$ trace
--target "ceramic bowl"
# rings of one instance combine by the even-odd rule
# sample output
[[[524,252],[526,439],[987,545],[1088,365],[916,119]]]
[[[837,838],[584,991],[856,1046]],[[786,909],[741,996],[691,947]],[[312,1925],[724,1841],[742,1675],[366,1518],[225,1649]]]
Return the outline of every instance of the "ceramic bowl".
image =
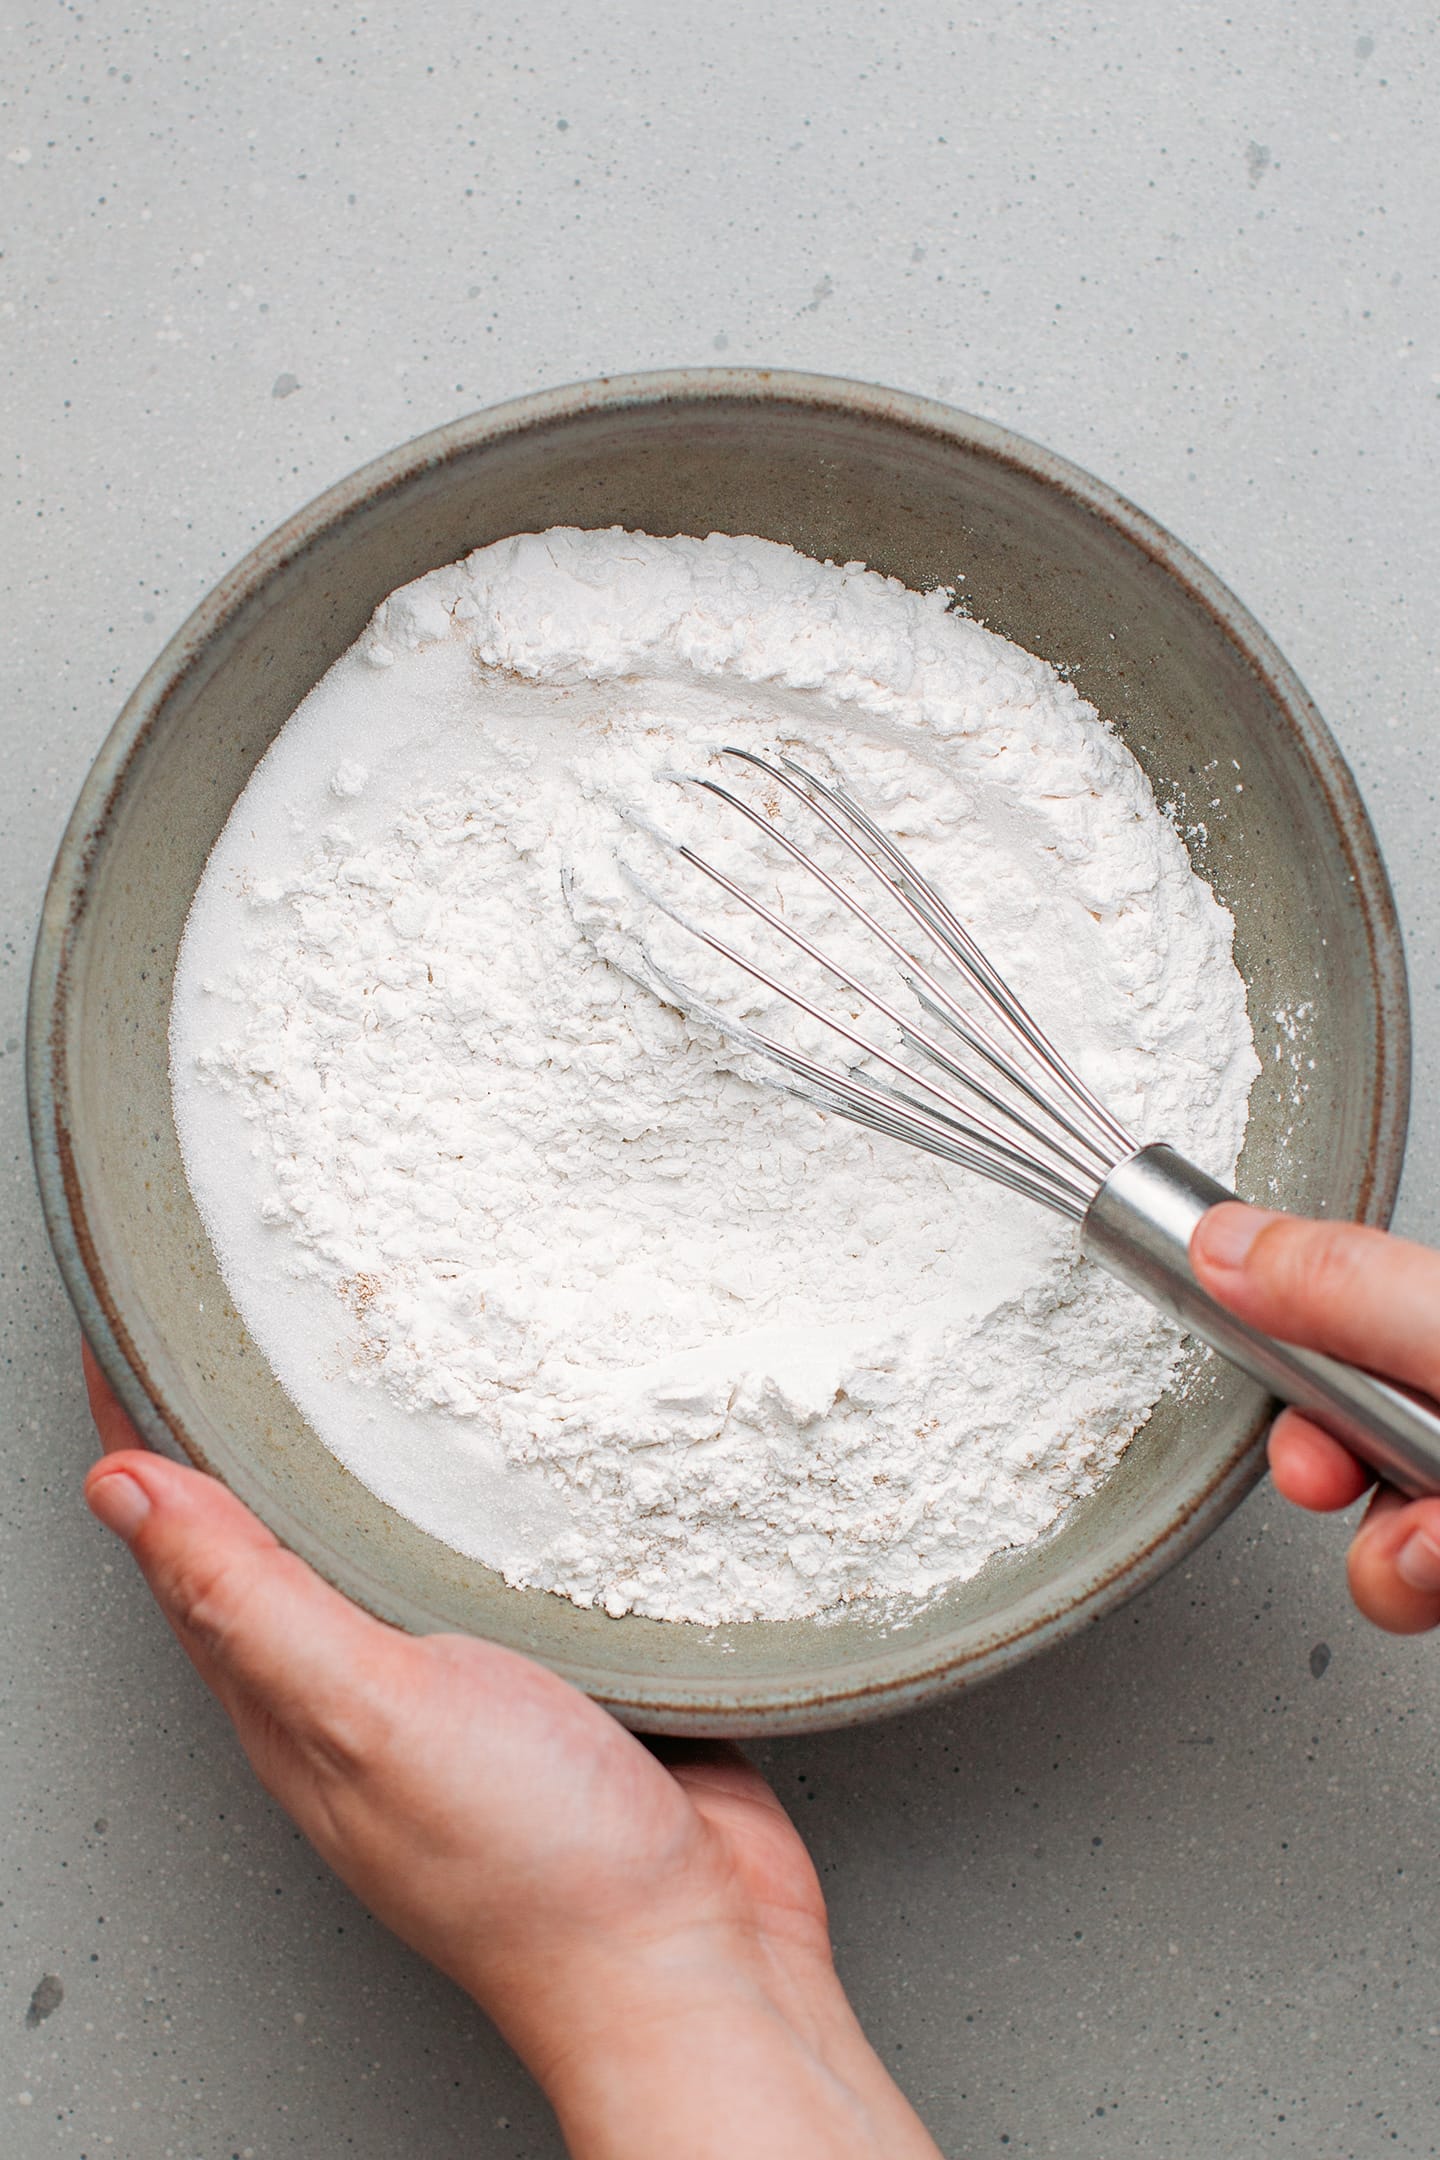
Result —
[[[862,384],[765,371],[711,370],[608,379],[525,399],[447,426],[371,464],[284,525],[220,583],[167,647],[117,720],[85,784],[53,871],[34,965],[29,1047],[33,1136],[49,1231],[84,1330],[142,1433],[219,1475],[292,1547],[364,1606],[409,1630],[469,1630],[543,1659],[639,1728],[713,1734],[826,1727],[910,1706],[1020,1662],[1149,1583],[1233,1508],[1260,1473],[1266,1406],[1253,1384],[1217,1362],[1193,1361],[1101,1488],[1039,1545],[995,1561],[899,1627],[861,1609],[817,1620],[704,1629],[583,1610],[541,1591],[517,1591],[407,1523],[341,1468],[287,1400],[230,1304],[184,1177],[170,1110],[166,1035],[173,965],[192,891],[236,797],[277,730],[391,590],[497,537],[556,524],[763,535],[822,558],[863,561],[920,589],[962,580],[968,608],[995,629],[1060,664],[1131,748],[1192,838],[1194,862],[1231,910],[1261,1060],[1239,1188],[1269,1202],[1383,1222],[1398,1183],[1407,1107],[1407,1003],[1398,926],[1376,843],[1345,763],[1302,687],[1258,625],[1179,543],[1097,481],[1029,442],[942,406]]]

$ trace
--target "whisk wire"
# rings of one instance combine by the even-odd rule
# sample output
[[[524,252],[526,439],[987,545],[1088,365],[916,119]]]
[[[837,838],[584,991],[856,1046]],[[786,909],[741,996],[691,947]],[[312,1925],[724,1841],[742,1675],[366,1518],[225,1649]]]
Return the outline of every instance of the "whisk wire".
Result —
[[[1097,1162],[1108,1166],[1109,1155],[1039,1090],[985,1028],[968,1016],[940,984],[864,905],[785,833],[745,800],[715,780],[699,775],[674,775],[677,780],[702,787],[733,808],[786,853],[885,945],[904,970],[913,970],[934,1002],[933,1009],[982,1059],[1062,1126]],[[826,823],[859,860],[883,877],[869,857],[823,808],[792,786],[791,791]],[[789,787],[786,777],[747,752],[727,752],[744,758]],[[744,890],[732,888],[747,907],[758,913],[760,904]],[[678,851],[701,868],[710,867],[682,846]],[[963,1074],[966,1085],[979,1089],[973,1075]],[[1014,1115],[1010,1105],[1003,1104],[1006,1115]],[[901,978],[913,987],[909,972]],[[887,889],[894,891],[893,883],[886,879]]]
[[[1134,1139],[1062,1057],[938,892],[871,818],[844,790],[827,783],[782,753],[778,763],[844,812],[884,856],[902,893],[915,904],[929,934],[966,973],[997,1016],[1009,1024],[1035,1056],[1100,1127],[1111,1144],[1125,1154],[1133,1150]],[[734,747],[725,753],[755,764],[754,755]],[[803,791],[792,787],[792,792],[804,801]]]
[[[1036,1085],[984,1026],[955,1001],[938,981],[804,851],[751,805],[705,775],[682,776],[718,795],[774,840],[880,937],[903,964],[917,971],[935,1005],[935,1013],[978,1055],[1028,1096],[1107,1168],[1134,1144],[1108,1110],[1059,1056],[936,890],[850,797],[787,757],[775,765],[735,745],[721,752],[765,773],[826,826],[848,852],[876,878],[953,965],[960,968],[995,1017],[1010,1028],[1102,1138],[1102,1145]],[[877,845],[891,868],[878,865],[829,804],[834,804]],[[821,801],[806,793],[800,781],[816,791]]]
[[[944,1108],[918,1102],[859,1072],[838,1073],[771,1038],[701,1006],[702,1015],[746,1049],[759,1051],[826,1090],[828,1107],[872,1127],[882,1117],[885,1129],[958,1161],[956,1134],[984,1152],[967,1151],[966,1167],[986,1170],[993,1155],[1001,1158],[1013,1174],[1027,1179],[1026,1189],[1067,1213],[1081,1214],[1089,1194],[1085,1186],[984,1119],[792,987],[786,985],[674,907],[631,871],[630,881],[654,905],[718,955],[846,1041],[866,1059],[874,1059],[908,1081],[924,1086]],[[912,1106],[906,1131],[888,1110],[884,1095]],[[659,978],[693,1008],[696,1002],[651,959],[649,964]],[[683,848],[686,858],[707,871],[713,868]],[[907,1128],[919,1118],[926,1137],[919,1138]],[[1045,1146],[1045,1135],[1034,1135]]]
[[[814,1078],[816,1088],[791,1087],[777,1080],[770,1084],[804,1102],[822,1107],[868,1130],[900,1140],[1000,1184],[1076,1221],[1083,1218],[1089,1195],[1055,1178],[1046,1168],[1019,1160],[1003,1145],[969,1146],[934,1132],[930,1125],[940,1119],[917,1102],[914,1115],[900,1117],[885,1114],[883,1095],[903,1103],[914,1100],[878,1082],[846,1081],[843,1095],[832,1073],[758,1034],[753,1044],[802,1076]]]
[[[875,1133],[898,1139],[989,1178],[1072,1219],[1083,1219],[1095,1192],[1135,1142],[1058,1054],[933,885],[848,793],[784,754],[775,762],[733,745],[720,752],[763,775],[826,828],[843,849],[843,860],[864,869],[949,968],[956,968],[986,1014],[982,1019],[852,890],[767,813],[709,774],[670,773],[672,782],[702,788],[737,813],[818,884],[897,963],[901,981],[932,1026],[920,1024],[694,847],[645,829],[896,1030],[901,1055],[875,1041],[693,920],[626,865],[626,875],[645,899],[721,958],[851,1047],[859,1061],[841,1071],[701,1003],[645,950],[648,973],[676,1001],[787,1077],[769,1076],[769,1085]],[[981,1069],[961,1060],[950,1042],[957,1041]]]
[[[1094,1166],[1059,1143],[1043,1128],[955,1061],[933,1037],[918,1029],[878,993],[863,984],[792,925],[687,845],[676,843],[676,852],[688,863],[705,874],[843,986],[893,1023],[907,1048],[931,1059],[935,1065],[1040,1145],[1053,1150],[1083,1179],[1094,1176]],[[857,1043],[861,1041],[784,985],[759,977],[783,997]],[[913,1073],[908,1066],[894,1066],[956,1111],[961,1105],[922,1074]],[[1028,1086],[1021,1075],[1016,1080],[1043,1110],[1046,1106],[1038,1091]],[[727,946],[725,954],[753,975],[758,972]],[[913,992],[926,1007],[944,1018],[939,1008],[917,990]],[[884,935],[867,910],[857,909],[861,919]],[[693,934],[705,936],[697,927],[676,916]],[[874,1045],[865,1045],[868,1056],[884,1057]],[[988,1137],[999,1138],[990,1126],[983,1127]],[[1092,1143],[1089,1153],[1099,1155]]]

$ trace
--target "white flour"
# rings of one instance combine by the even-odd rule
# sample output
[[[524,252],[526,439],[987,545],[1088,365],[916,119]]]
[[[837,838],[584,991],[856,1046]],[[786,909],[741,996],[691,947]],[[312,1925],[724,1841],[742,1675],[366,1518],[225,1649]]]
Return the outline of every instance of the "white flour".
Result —
[[[736,1071],[734,1054],[599,957],[637,910],[615,869],[626,805],[707,843],[732,834],[711,799],[656,778],[729,742],[829,756],[953,904],[1056,1041],[1133,1131],[1175,1141],[1221,1177],[1233,1173],[1256,1064],[1227,916],[1196,876],[1137,764],[1055,671],[926,596],[756,540],[563,531],[502,542],[397,593],[285,728],[239,801],[204,873],[179,959],[172,1024],[173,1095],[187,1171],[237,1307],[286,1388],[330,1447],[367,1485],[437,1537],[524,1582],[623,1612],[708,1623],[811,1613],[853,1598],[919,1595],[1038,1535],[1105,1475],[1167,1381],[1176,1338],[1141,1302],[1077,1259],[1070,1229],[1003,1191],[776,1095]]]

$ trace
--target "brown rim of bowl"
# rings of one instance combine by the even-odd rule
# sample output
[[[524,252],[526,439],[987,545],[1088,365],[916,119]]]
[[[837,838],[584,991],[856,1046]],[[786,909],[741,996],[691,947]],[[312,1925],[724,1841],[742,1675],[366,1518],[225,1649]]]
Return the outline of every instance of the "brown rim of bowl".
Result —
[[[91,868],[154,721],[216,633],[254,598],[277,566],[301,557],[321,533],[361,505],[477,446],[590,411],[725,399],[873,416],[1026,473],[1117,530],[1165,571],[1213,621],[1269,692],[1322,788],[1361,912],[1376,995],[1379,1078],[1357,1218],[1387,1222],[1399,1184],[1410,1100],[1410,1022],[1402,937],[1380,850],[1352,774],[1312,699],[1262,627],[1202,562],[1147,514],[1081,468],[997,424],[905,392],[852,380],[782,370],[704,367],[602,377],[509,401],[419,436],[357,470],[293,515],[225,575],[171,638],[127,702],[101,745],[66,827],[46,891],[32,967],[27,1032],[29,1116],[42,1208],[62,1278],[100,1366],[148,1445],[180,1451],[204,1470],[213,1467],[149,1380],[91,1236],[74,1150],[66,1052],[71,950],[87,905]],[[747,1705],[667,1702],[665,1684],[593,1692],[627,1722],[658,1731],[804,1731],[891,1714],[994,1675],[1111,1610],[1193,1549],[1263,1475],[1263,1410],[1196,1502],[1160,1536],[1118,1564],[1072,1604],[1019,1616],[1014,1630],[970,1656],[893,1657],[893,1672],[859,1686],[790,1687],[770,1681]]]

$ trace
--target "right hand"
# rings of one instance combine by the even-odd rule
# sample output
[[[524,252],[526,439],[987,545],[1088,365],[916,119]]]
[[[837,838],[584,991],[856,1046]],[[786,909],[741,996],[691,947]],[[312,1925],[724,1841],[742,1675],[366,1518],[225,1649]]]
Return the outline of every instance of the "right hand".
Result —
[[[1347,1223],[1310,1221],[1227,1202],[1208,1211],[1194,1231],[1189,1252],[1197,1277],[1212,1296],[1247,1321],[1279,1339],[1321,1351],[1440,1399],[1440,1253],[1380,1231]],[[1440,1495],[1410,1502],[1383,1484],[1377,1490],[1349,1552],[1349,1583],[1356,1605],[1373,1623],[1392,1633],[1418,1633],[1440,1625]],[[1274,1483],[1285,1498],[1306,1509],[1327,1512],[1347,1508],[1376,1482],[1375,1476],[1336,1440],[1294,1409],[1285,1409],[1270,1432],[1269,1457]]]

